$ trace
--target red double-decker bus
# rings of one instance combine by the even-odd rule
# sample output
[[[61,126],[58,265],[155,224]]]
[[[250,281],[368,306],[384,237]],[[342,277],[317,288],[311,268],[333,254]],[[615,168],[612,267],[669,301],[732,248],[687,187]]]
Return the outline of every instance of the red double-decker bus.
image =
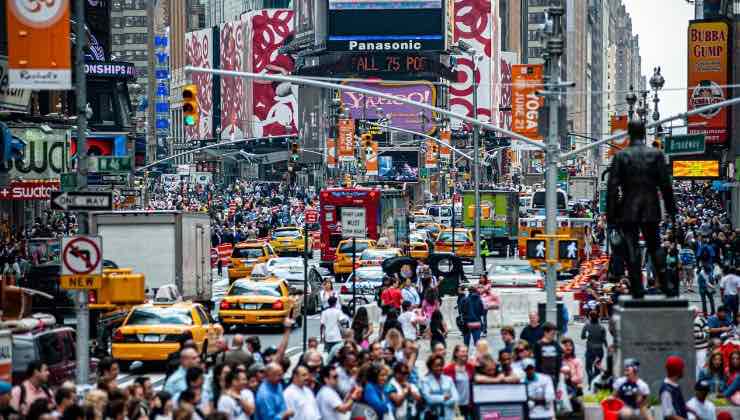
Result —
[[[401,241],[408,238],[408,221],[407,217],[408,199],[405,193],[396,189],[385,189],[357,187],[353,188],[328,188],[320,191],[320,213],[321,265],[331,270],[336,257],[336,247],[342,239],[342,208],[365,208],[366,222],[366,238],[374,240],[384,237],[388,239],[391,246],[400,246]]]

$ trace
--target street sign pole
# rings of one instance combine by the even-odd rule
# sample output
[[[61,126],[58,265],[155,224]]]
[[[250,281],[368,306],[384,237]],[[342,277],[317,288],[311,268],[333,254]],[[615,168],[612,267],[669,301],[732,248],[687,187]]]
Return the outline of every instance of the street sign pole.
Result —
[[[75,55],[76,90],[77,124],[78,129],[77,136],[77,167],[78,179],[77,186],[78,190],[84,190],[87,185],[88,159],[88,146],[86,138],[87,122],[87,114],[86,76],[84,66],[84,49],[87,37],[85,31],[85,1],[75,1],[76,30]],[[76,295],[77,299],[76,318],[76,384],[81,385],[89,383],[89,321],[88,294],[87,290],[78,290]],[[86,212],[79,212],[77,216],[78,232],[83,235],[88,233],[88,218]]]
[[[307,326],[308,322],[307,318],[308,308],[308,233],[307,224],[304,218],[304,239],[303,262],[303,272],[304,276],[303,287],[303,314],[302,312],[303,319],[302,323],[303,335],[303,352],[307,352]]]
[[[355,267],[356,249],[356,240],[354,236],[352,239],[352,280],[353,278],[352,285],[352,315],[356,314],[356,271]]]

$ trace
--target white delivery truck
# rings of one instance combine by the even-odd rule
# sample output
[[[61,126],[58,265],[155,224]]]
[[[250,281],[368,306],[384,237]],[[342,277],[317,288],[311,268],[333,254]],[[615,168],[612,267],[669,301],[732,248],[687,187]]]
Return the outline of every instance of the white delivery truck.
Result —
[[[212,293],[212,272],[210,264],[211,232],[210,216],[206,214],[175,211],[122,211],[118,212],[95,212],[90,215],[90,234],[102,236],[103,257],[114,262],[121,267],[131,267],[133,271],[145,274],[147,293],[153,296],[157,288],[174,284],[184,299],[210,304]]]
[[[572,198],[573,201],[587,201],[591,202],[597,197],[595,196],[598,184],[598,177],[578,176],[571,176],[568,181],[569,187],[568,193]]]

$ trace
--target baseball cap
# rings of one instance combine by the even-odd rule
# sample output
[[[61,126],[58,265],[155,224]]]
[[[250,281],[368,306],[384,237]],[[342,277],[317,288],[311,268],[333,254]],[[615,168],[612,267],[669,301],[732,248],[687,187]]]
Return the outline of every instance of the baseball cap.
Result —
[[[626,368],[631,367],[635,369],[639,369],[640,364],[638,359],[634,358],[628,358],[624,360],[624,367]]]
[[[695,387],[695,391],[700,391],[709,392],[710,390],[710,385],[708,381],[706,380],[701,380],[696,382]]]
[[[680,376],[683,372],[685,365],[684,361],[681,357],[673,355],[675,356],[669,356],[666,360],[665,366],[668,376]]]
[[[531,358],[527,358],[522,360],[522,367],[525,369],[531,368],[535,368],[536,367],[535,360]]]
[[[12,385],[9,383],[4,381],[0,381],[0,395],[4,395],[10,393],[12,388]]]

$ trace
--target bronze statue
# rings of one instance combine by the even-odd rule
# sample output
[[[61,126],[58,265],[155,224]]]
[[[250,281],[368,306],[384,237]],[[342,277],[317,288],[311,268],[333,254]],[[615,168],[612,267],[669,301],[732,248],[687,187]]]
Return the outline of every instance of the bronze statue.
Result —
[[[609,169],[607,205],[607,222],[621,234],[624,244],[622,248],[631,284],[631,290],[633,298],[641,298],[645,295],[642,280],[642,259],[639,247],[640,231],[643,234],[648,253],[654,266],[658,285],[662,290],[666,291],[666,279],[662,278],[665,271],[661,265],[664,259],[656,257],[659,244],[658,231],[662,219],[659,190],[664,202],[666,214],[675,218],[676,210],[669,168],[664,155],[659,149],[648,147],[645,143],[646,127],[641,120],[633,120],[628,124],[629,146],[614,156]]]

